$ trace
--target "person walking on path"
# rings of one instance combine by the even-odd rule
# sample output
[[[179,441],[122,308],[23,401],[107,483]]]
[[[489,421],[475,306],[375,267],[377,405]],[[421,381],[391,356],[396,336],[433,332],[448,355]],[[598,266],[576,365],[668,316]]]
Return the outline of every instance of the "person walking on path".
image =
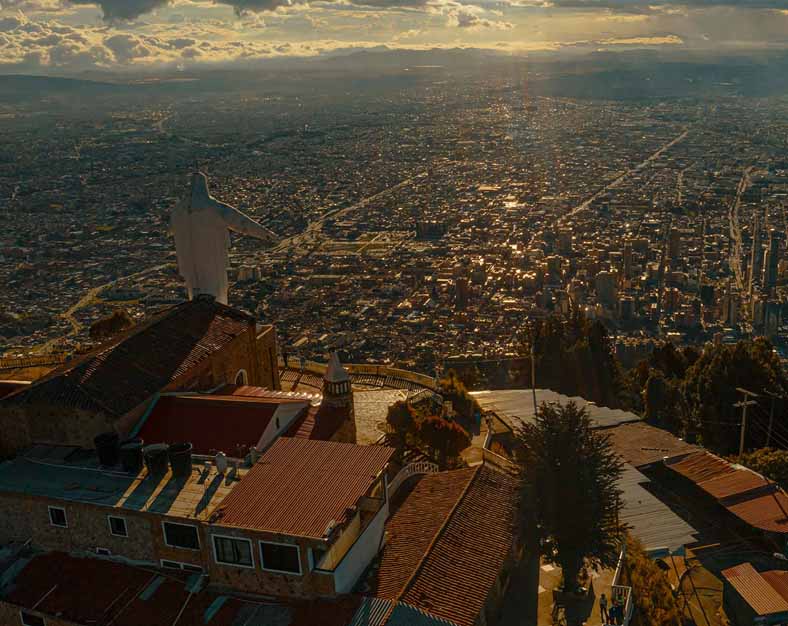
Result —
[[[599,600],[600,613],[600,617],[602,621],[602,624],[608,624],[609,620],[608,605],[608,601],[606,595],[602,593]]]

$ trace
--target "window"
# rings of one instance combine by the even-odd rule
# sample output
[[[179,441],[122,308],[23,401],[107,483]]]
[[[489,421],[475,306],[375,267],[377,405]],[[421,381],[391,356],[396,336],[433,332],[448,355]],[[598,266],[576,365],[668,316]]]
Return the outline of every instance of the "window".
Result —
[[[189,525],[180,524],[171,522],[163,522],[164,541],[167,546],[194,550],[199,550],[200,546],[197,527]]]
[[[49,513],[50,525],[64,528],[68,527],[65,509],[60,507],[53,507],[48,507]]]
[[[203,568],[199,566],[191,564],[174,561],[166,560],[161,560],[160,563],[163,568],[179,570],[198,573],[203,573]]]
[[[46,626],[46,622],[44,618],[33,614],[26,611],[20,611],[20,621],[23,626]]]
[[[261,562],[262,569],[283,573],[301,575],[300,554],[299,549],[296,545],[265,542],[260,542]]]
[[[108,516],[110,532],[113,536],[124,537],[128,537],[126,522],[125,518],[112,516]]]
[[[111,556],[111,553],[112,554],[110,550],[105,548],[101,548],[97,547],[95,550],[96,554],[102,556]]]
[[[252,552],[252,543],[247,539],[215,535],[212,537],[214,548],[214,555],[217,563],[251,568],[254,567]]]

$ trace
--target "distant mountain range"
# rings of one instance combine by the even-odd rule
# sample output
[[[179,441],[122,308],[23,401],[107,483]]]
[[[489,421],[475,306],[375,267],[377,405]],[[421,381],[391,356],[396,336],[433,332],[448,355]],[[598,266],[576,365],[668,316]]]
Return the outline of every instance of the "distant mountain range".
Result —
[[[683,54],[648,50],[567,55],[535,54],[526,57],[501,54],[494,51],[466,49],[406,50],[375,49],[317,58],[278,58],[261,64],[259,68],[238,70],[229,69],[174,72],[143,76],[115,73],[94,73],[78,77],[0,75],[0,101],[35,100],[73,95],[93,97],[126,93],[135,96],[145,93],[174,94],[221,90],[231,92],[253,89],[268,91],[301,89],[314,90],[402,88],[410,83],[500,72],[523,77],[528,83],[530,93],[541,95],[595,99],[637,99],[734,96],[759,97],[788,94],[788,53],[725,57]],[[345,83],[336,84],[339,77]]]

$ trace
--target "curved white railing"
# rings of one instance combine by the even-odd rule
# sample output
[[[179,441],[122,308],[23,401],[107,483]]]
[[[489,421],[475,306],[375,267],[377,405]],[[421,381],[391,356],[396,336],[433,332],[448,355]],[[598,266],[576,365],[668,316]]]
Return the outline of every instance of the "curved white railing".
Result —
[[[427,461],[418,461],[409,464],[402,468],[388,485],[388,494],[390,498],[407,479],[416,475],[439,472],[439,468],[437,464]]]

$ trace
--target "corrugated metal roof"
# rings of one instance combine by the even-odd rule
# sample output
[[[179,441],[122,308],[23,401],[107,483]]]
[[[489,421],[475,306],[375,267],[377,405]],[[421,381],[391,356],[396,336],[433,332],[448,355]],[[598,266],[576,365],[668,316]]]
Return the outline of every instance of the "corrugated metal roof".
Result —
[[[475,392],[472,394],[484,410],[492,410],[508,421],[510,426],[516,429],[527,423],[532,423],[534,419],[533,391],[529,389],[518,389],[514,390],[500,390]],[[600,428],[607,428],[630,422],[638,422],[642,420],[635,414],[621,410],[602,407],[580,397],[569,397],[550,390],[536,389],[537,405],[544,403],[555,403],[566,404],[571,401],[588,410],[593,426]]]
[[[607,431],[616,450],[623,458],[627,462],[636,467],[641,467],[649,464],[699,451],[698,447],[687,443],[666,430],[660,429],[643,422],[635,422],[620,425]]]
[[[729,504],[726,508],[752,527],[767,531],[781,533],[788,533],[788,497],[782,490],[772,493],[749,499],[733,504]]]
[[[625,464],[623,473],[618,485],[622,492],[622,509],[620,515],[621,522],[630,527],[630,533],[641,540],[647,551],[666,547],[674,551],[697,540],[697,531],[654,495],[644,487],[651,481],[629,464]]]
[[[721,500],[735,496],[740,496],[758,490],[777,490],[777,485],[751,470],[737,466],[734,472],[721,475],[703,482],[700,485],[702,489],[717,499]]]
[[[698,483],[727,474],[733,473],[735,470],[730,463],[720,458],[705,451],[701,451],[677,460],[667,462],[667,466],[674,471],[684,476],[693,482]]]
[[[347,626],[383,626],[387,617],[393,608],[394,603],[387,599],[372,597],[365,597],[362,602],[352,620]]]
[[[753,567],[750,563],[744,563],[734,567],[723,570],[722,575],[733,587],[738,593],[750,606],[758,616],[763,616],[778,613],[788,612],[788,603]]]
[[[242,527],[288,535],[321,538],[330,522],[343,523],[348,508],[353,506],[365,495],[394,453],[392,448],[380,446],[359,446],[351,444],[281,437],[272,445],[217,509],[216,523],[220,525]]]

